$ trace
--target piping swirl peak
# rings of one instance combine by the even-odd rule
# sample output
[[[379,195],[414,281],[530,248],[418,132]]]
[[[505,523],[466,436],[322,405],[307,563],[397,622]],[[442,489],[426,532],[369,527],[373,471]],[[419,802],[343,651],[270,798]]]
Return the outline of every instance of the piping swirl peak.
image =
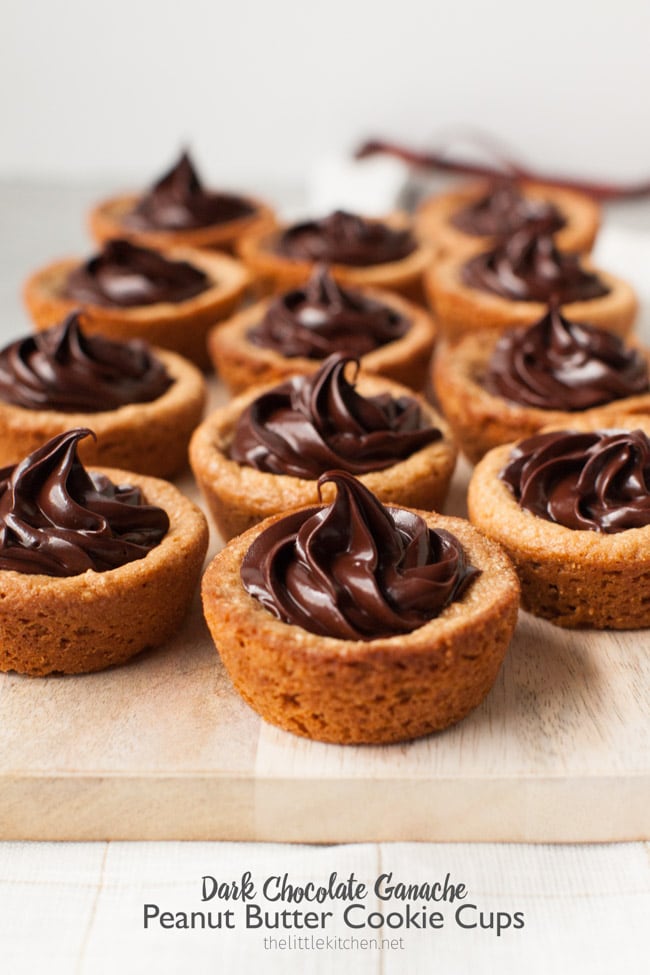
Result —
[[[337,492],[332,504],[292,512],[259,534],[242,560],[241,577],[244,588],[278,619],[321,636],[347,640],[369,640],[409,633],[438,616],[450,602],[460,599],[479,571],[469,564],[459,541],[449,531],[430,529],[422,517],[412,510],[385,506],[353,476],[342,471],[330,471],[319,477],[319,489],[327,482],[335,483]]]

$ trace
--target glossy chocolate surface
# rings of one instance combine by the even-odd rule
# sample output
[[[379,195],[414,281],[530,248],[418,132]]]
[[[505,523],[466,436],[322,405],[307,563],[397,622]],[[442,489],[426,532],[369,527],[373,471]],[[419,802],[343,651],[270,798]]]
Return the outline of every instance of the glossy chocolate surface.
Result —
[[[613,533],[650,525],[650,439],[641,430],[627,431],[606,431],[594,432],[563,431],[540,434],[521,442],[513,449],[508,463],[500,475],[513,493],[520,506],[538,517],[557,523],[571,529]]]
[[[514,180],[494,180],[487,192],[475,199],[452,215],[449,222],[464,233],[474,236],[487,236],[502,237],[511,235],[527,224],[543,220],[548,221],[554,232],[565,226],[566,221],[552,204],[525,195]]]
[[[240,574],[244,588],[280,620],[319,635],[346,640],[369,640],[411,632],[440,614],[450,602],[460,598],[479,571],[468,563],[461,544],[450,532],[430,529],[420,515],[405,509],[384,506],[358,480],[342,471],[331,471],[321,477],[318,485],[333,481],[338,491],[332,504],[294,512],[276,522],[256,538],[244,558]]]
[[[358,361],[342,354],[335,354],[327,359],[315,374],[304,376],[297,376],[260,395],[241,415],[236,425],[229,456],[238,463],[266,472],[315,480],[327,470],[336,469],[358,474],[387,468],[442,437],[441,431],[425,423],[417,401],[407,396],[393,397],[387,393],[369,397],[361,395],[345,375],[346,365],[354,363],[358,370]]]
[[[105,475],[87,472],[77,457],[77,443],[92,433],[85,429],[74,429],[52,439],[16,465],[0,469],[0,569],[62,577],[79,575],[89,570],[108,571],[144,557],[163,539],[169,528],[169,519],[164,509],[147,504],[140,489],[129,485],[115,485]]]
[[[256,211],[248,199],[233,194],[213,192],[204,188],[189,154],[184,151],[179,159],[138,201],[132,211],[125,216],[123,223],[132,229],[173,231],[196,229],[229,222],[249,216]]]
[[[288,358],[299,357],[323,359],[337,351],[358,357],[405,336],[410,324],[409,320],[391,308],[367,297],[359,292],[342,288],[329,273],[326,267],[319,265],[305,285],[275,298],[268,307],[262,322],[248,331],[247,338],[255,345],[271,349]]]
[[[187,262],[169,259],[156,251],[137,246],[125,240],[111,240],[106,243],[100,253],[76,268],[69,274],[65,289],[65,296],[83,304],[126,308],[164,303],[179,303],[195,297],[210,287],[210,279],[203,271]]]
[[[640,350],[629,347],[616,335],[590,325],[571,321],[561,315],[556,304],[539,321],[527,328],[513,329],[503,334],[496,344],[483,377],[483,384],[489,392],[520,405],[549,410],[578,411],[593,408],[619,399],[649,393],[648,364]]]
[[[77,313],[73,313],[59,325],[10,344],[0,351],[0,400],[30,410],[55,410],[61,412],[95,413],[114,410],[131,403],[152,402],[165,393],[173,383],[164,366],[142,341],[116,342],[101,336],[85,335]]]
[[[531,301],[547,303],[554,296],[560,304],[590,300],[605,296],[609,290],[596,273],[584,269],[580,255],[558,251],[552,238],[553,226],[548,220],[527,225],[508,238],[503,239],[490,251],[476,255],[461,267],[461,280],[467,286],[505,298],[517,301]]]
[[[410,230],[396,228],[377,220],[368,220],[358,215],[338,210],[323,219],[307,221],[290,226],[279,237],[274,248],[277,253],[295,260],[364,267],[401,260],[415,251],[417,243]]]

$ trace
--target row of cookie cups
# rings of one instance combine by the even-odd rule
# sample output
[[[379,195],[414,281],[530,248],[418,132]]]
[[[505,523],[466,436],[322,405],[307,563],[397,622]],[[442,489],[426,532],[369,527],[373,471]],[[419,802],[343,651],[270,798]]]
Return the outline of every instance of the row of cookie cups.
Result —
[[[429,528],[453,530],[474,566],[483,573],[460,602],[449,605],[438,619],[400,637],[363,641],[316,638],[301,628],[281,624],[243,590],[239,574],[241,557],[259,534],[286,514],[278,514],[234,539],[209,567],[203,582],[204,613],[236,687],[264,717],[299,734],[342,743],[370,741],[389,742],[420,736],[458,721],[482,701],[495,679],[516,622],[518,589],[511,565],[499,549],[465,522],[422,511]],[[65,579],[7,570],[0,571],[0,667],[35,676],[57,673],[79,674],[126,662],[136,654],[166,641],[177,631],[194,593],[207,545],[207,523],[201,512],[169,483],[117,470],[99,470],[114,483],[140,487],[147,503],[160,506],[170,519],[167,534],[145,557],[107,572],[88,571]]]

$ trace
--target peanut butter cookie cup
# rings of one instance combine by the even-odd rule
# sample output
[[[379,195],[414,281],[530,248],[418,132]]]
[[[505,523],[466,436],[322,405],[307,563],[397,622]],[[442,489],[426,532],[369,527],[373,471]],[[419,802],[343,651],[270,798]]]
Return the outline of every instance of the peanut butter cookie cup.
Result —
[[[416,228],[420,236],[429,241],[445,254],[468,254],[491,248],[501,239],[540,219],[550,219],[556,245],[562,251],[588,253],[593,245],[600,225],[600,209],[596,203],[585,195],[575,191],[532,182],[504,178],[495,180],[471,183],[427,199],[420,205],[416,218]]]
[[[415,301],[423,300],[422,275],[431,260],[433,252],[429,244],[418,241],[411,231],[411,222],[405,214],[394,214],[384,220],[369,219],[343,211],[336,211],[323,219],[282,226],[272,231],[264,230],[248,234],[239,242],[238,253],[262,288],[271,292],[282,292],[299,286],[307,280],[317,264],[329,264],[333,278],[344,285],[379,288],[395,291]]]
[[[164,350],[153,350],[138,340],[118,343],[99,335],[86,336],[79,316],[73,313],[58,326],[14,342],[0,351],[0,466],[15,463],[56,435],[75,427],[92,427],[95,435],[79,443],[79,456],[86,463],[117,467],[159,477],[170,477],[186,467],[190,435],[201,420],[206,396],[205,382],[199,370],[182,357]]]
[[[619,414],[650,414],[649,351],[624,344],[622,339],[606,330],[569,320],[554,305],[540,321],[501,334],[490,332],[465,335],[456,345],[444,342],[437,346],[432,379],[437,399],[463,452],[473,463],[494,447],[524,438],[548,426],[569,428],[580,416]]]
[[[592,265],[576,254],[559,251],[554,241],[551,221],[545,220],[527,225],[489,250],[472,255],[450,255],[431,266],[425,276],[427,293],[442,332],[453,342],[466,333],[489,329],[501,330],[534,323],[542,316],[549,301],[555,297],[569,319],[587,322],[624,336],[630,331],[636,315],[637,303],[633,290],[625,281]]]
[[[24,300],[37,329],[45,329],[59,322],[72,311],[82,307],[86,331],[91,334],[101,334],[118,341],[139,338],[152,345],[179,353],[204,369],[210,365],[205,343],[209,329],[232,312],[241,300],[249,281],[249,276],[241,264],[225,254],[176,247],[162,253],[133,245],[125,240],[113,240],[106,244],[101,253],[85,262],[74,259],[59,260],[34,273],[25,283]]]
[[[295,376],[280,385],[252,388],[209,416],[194,434],[191,445],[191,461],[195,476],[223,538],[227,540],[270,516],[296,506],[319,502],[318,477],[333,466],[354,474],[382,501],[426,509],[442,508],[456,461],[456,450],[444,421],[425,401],[406,388],[379,377],[358,374],[353,381],[354,361],[341,354],[329,357],[315,374]],[[331,484],[322,489],[327,500],[334,491]]]
[[[319,266],[305,285],[246,309],[212,330],[208,341],[209,351],[215,368],[233,393],[237,393],[253,385],[275,381],[295,374],[315,371],[323,359],[336,352],[344,352],[359,357],[363,371],[378,374],[418,390],[425,384],[437,329],[430,315],[420,307],[397,295],[374,289],[353,290],[340,286],[325,267]]]
[[[515,626],[519,597],[516,575],[503,551],[460,519],[395,507],[385,508],[359,481],[341,471],[321,477],[321,485],[333,480],[338,493],[331,505],[302,508],[269,519],[230,542],[209,566],[202,584],[204,614],[222,659],[238,692],[266,720],[298,735],[340,744],[397,742],[425,735],[459,721],[481,702],[493,685]]]
[[[0,670],[40,676],[56,672],[74,674],[98,670],[124,662],[141,651],[160,645],[172,636],[181,624],[196,588],[207,545],[207,526],[203,513],[168,482],[112,469],[86,471],[76,456],[76,444],[91,431],[79,429],[57,436],[13,467],[0,469]]]
[[[596,430],[594,422],[580,421],[574,429],[543,432],[515,445],[506,445],[490,451],[476,467],[469,487],[468,506],[472,523],[505,548],[515,564],[522,586],[523,607],[564,627],[628,629],[650,627],[650,420],[609,417],[608,426]]]
[[[144,246],[163,250],[178,246],[226,250],[231,253],[242,236],[255,230],[271,229],[275,224],[275,215],[270,207],[255,198],[204,189],[189,154],[184,152],[176,164],[143,194],[127,193],[106,200],[98,204],[90,213],[89,222],[92,235],[100,245],[113,238],[126,238]]]

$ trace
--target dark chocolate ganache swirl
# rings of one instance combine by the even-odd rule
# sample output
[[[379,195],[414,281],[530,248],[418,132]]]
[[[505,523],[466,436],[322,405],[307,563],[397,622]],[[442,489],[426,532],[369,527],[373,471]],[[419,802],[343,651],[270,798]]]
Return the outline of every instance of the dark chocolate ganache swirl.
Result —
[[[425,423],[417,401],[407,396],[393,397],[387,393],[369,397],[361,396],[345,376],[346,364],[358,361],[340,353],[328,358],[315,374],[295,377],[261,395],[247,407],[238,420],[230,449],[230,458],[236,462],[265,472],[313,479],[334,468],[356,474],[385,469],[442,437],[441,431]]]
[[[244,588],[280,620],[322,636],[354,640],[368,640],[411,632],[440,614],[450,602],[460,598],[479,571],[468,563],[460,542],[447,531],[430,529],[422,518],[414,512],[394,507],[386,508],[360,482],[345,472],[333,471],[320,476],[319,485],[333,481],[338,491],[332,504],[291,513],[262,532],[251,545],[242,562],[241,577]]]
[[[483,378],[483,386],[491,393],[518,404],[541,409],[569,411],[585,410],[622,398],[649,392],[648,362],[639,350],[627,347],[618,336],[590,325],[571,321],[561,315],[557,305],[553,304],[543,318],[530,327],[509,330],[497,341]]]
[[[107,571],[145,557],[162,540],[169,528],[169,518],[163,509],[146,503],[139,488],[128,485],[115,485],[104,475],[87,472],[77,457],[77,443],[92,432],[85,429],[74,429],[55,437],[16,465],[0,469],[0,569],[62,577],[78,575],[88,570]]]
[[[173,383],[162,362],[154,356],[142,341],[116,342],[100,336],[83,335],[78,313],[73,313],[60,324],[40,333],[12,343],[0,351],[0,400],[26,409],[92,413],[114,410],[126,404],[152,402],[165,393]]]
[[[450,223],[465,234],[476,236],[493,236],[500,237],[509,236],[527,224],[541,220],[548,221],[549,230],[556,231],[565,226],[566,221],[553,205],[545,201],[525,196],[513,180],[496,180],[487,191],[451,216]]]
[[[192,298],[206,290],[210,285],[210,280],[204,272],[187,262],[172,260],[155,251],[134,245],[125,240],[111,240],[106,243],[100,253],[76,268],[69,274],[65,289],[66,296],[82,304],[123,307],[145,306],[165,302],[178,303]]]
[[[586,530],[604,533],[614,533],[650,525],[650,439],[641,430],[629,431],[608,430],[595,432],[560,431],[536,435],[520,443],[513,449],[508,463],[500,475],[513,493],[520,506],[537,516],[575,530]]]
[[[131,212],[125,215],[123,223],[130,228],[144,230],[190,230],[228,222],[249,216],[255,211],[255,207],[246,199],[237,195],[209,191],[204,188],[188,153],[184,152],[176,163],[139,200]]]
[[[409,229],[398,229],[377,220],[370,220],[338,209],[324,219],[307,221],[290,226],[279,236],[274,248],[276,253],[294,260],[332,263],[363,267],[402,260],[416,249],[417,243]]]
[[[596,274],[583,268],[580,255],[560,252],[554,245],[552,224],[547,220],[528,224],[509,237],[502,240],[490,251],[476,255],[463,265],[461,275],[463,283],[471,287],[513,300],[522,301],[548,302],[554,295],[561,304],[598,298],[608,294],[609,290]]]
[[[332,278],[325,267],[317,267],[309,280],[304,286],[279,296],[272,301],[260,323],[248,331],[247,337],[253,344],[273,350],[286,357],[303,357],[311,359],[323,359],[338,351],[357,357],[364,355],[388,343],[403,338],[410,325],[409,320],[388,306],[366,297],[361,293],[344,289]]]

